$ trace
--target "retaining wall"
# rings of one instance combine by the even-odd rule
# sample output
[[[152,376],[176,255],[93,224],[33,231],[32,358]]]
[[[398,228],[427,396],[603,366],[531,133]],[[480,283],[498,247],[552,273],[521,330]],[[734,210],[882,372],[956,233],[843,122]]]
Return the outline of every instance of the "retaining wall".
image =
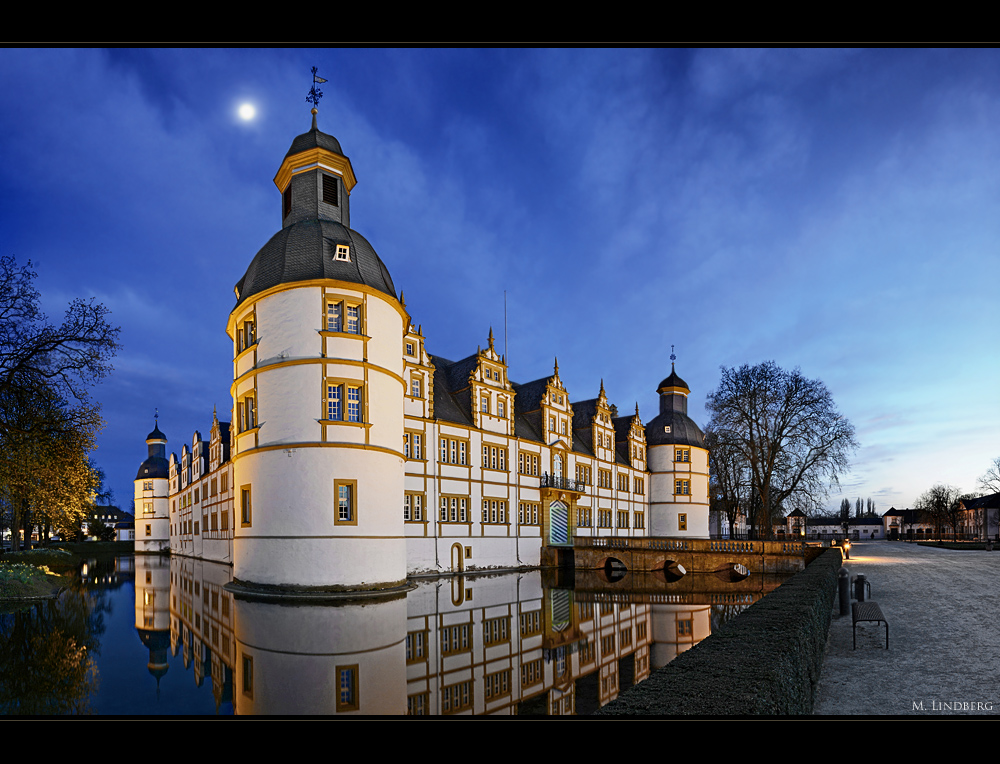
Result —
[[[832,615],[832,605],[837,585],[837,573],[843,562],[839,548],[825,550],[810,565],[748,608],[730,623],[650,676],[647,680],[622,692],[617,699],[598,711],[596,715],[699,715],[703,716],[790,715],[811,714]]]

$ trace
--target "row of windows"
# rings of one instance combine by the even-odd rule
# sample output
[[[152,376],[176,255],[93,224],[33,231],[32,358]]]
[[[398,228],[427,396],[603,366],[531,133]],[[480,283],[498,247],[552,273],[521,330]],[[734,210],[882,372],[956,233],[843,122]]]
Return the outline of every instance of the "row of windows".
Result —
[[[209,484],[211,487],[211,496],[215,496],[219,493],[228,493],[228,473],[224,472],[217,478],[212,478],[210,482],[203,483],[192,491],[180,497],[180,507],[182,510],[200,502],[202,498],[209,499]],[[177,498],[171,501],[171,511],[176,513],[177,507]],[[148,503],[149,507],[147,511],[145,503],[144,505],[144,512],[152,512],[152,504]]]
[[[506,417],[506,399],[500,398],[497,403],[497,416],[501,418]],[[484,394],[481,398],[481,412],[487,414],[491,413],[490,408],[490,397]]]

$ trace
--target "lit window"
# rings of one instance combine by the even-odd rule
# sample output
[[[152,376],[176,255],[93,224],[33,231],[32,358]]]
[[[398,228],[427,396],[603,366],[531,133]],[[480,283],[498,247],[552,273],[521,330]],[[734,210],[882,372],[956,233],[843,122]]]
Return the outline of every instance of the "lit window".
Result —
[[[350,260],[349,246],[345,245],[337,245],[335,260],[340,261],[345,261],[349,262]]]

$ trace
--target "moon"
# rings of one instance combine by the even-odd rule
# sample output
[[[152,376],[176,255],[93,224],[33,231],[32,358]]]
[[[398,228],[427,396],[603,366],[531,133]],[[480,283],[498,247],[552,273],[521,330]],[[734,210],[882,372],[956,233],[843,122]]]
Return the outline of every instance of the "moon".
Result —
[[[243,103],[238,110],[239,115],[243,120],[248,121],[253,119],[256,113],[255,107],[249,103]]]

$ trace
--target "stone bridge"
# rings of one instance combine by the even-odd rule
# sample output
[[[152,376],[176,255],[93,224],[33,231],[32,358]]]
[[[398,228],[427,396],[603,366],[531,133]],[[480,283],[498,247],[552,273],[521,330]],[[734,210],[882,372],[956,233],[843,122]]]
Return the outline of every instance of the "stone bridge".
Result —
[[[657,538],[577,538],[571,547],[546,547],[543,551],[543,565],[569,566],[579,569],[613,569],[633,571],[663,571],[669,578],[671,571],[707,573],[745,568],[747,573],[793,572],[804,569],[812,551],[802,541],[728,540]]]

